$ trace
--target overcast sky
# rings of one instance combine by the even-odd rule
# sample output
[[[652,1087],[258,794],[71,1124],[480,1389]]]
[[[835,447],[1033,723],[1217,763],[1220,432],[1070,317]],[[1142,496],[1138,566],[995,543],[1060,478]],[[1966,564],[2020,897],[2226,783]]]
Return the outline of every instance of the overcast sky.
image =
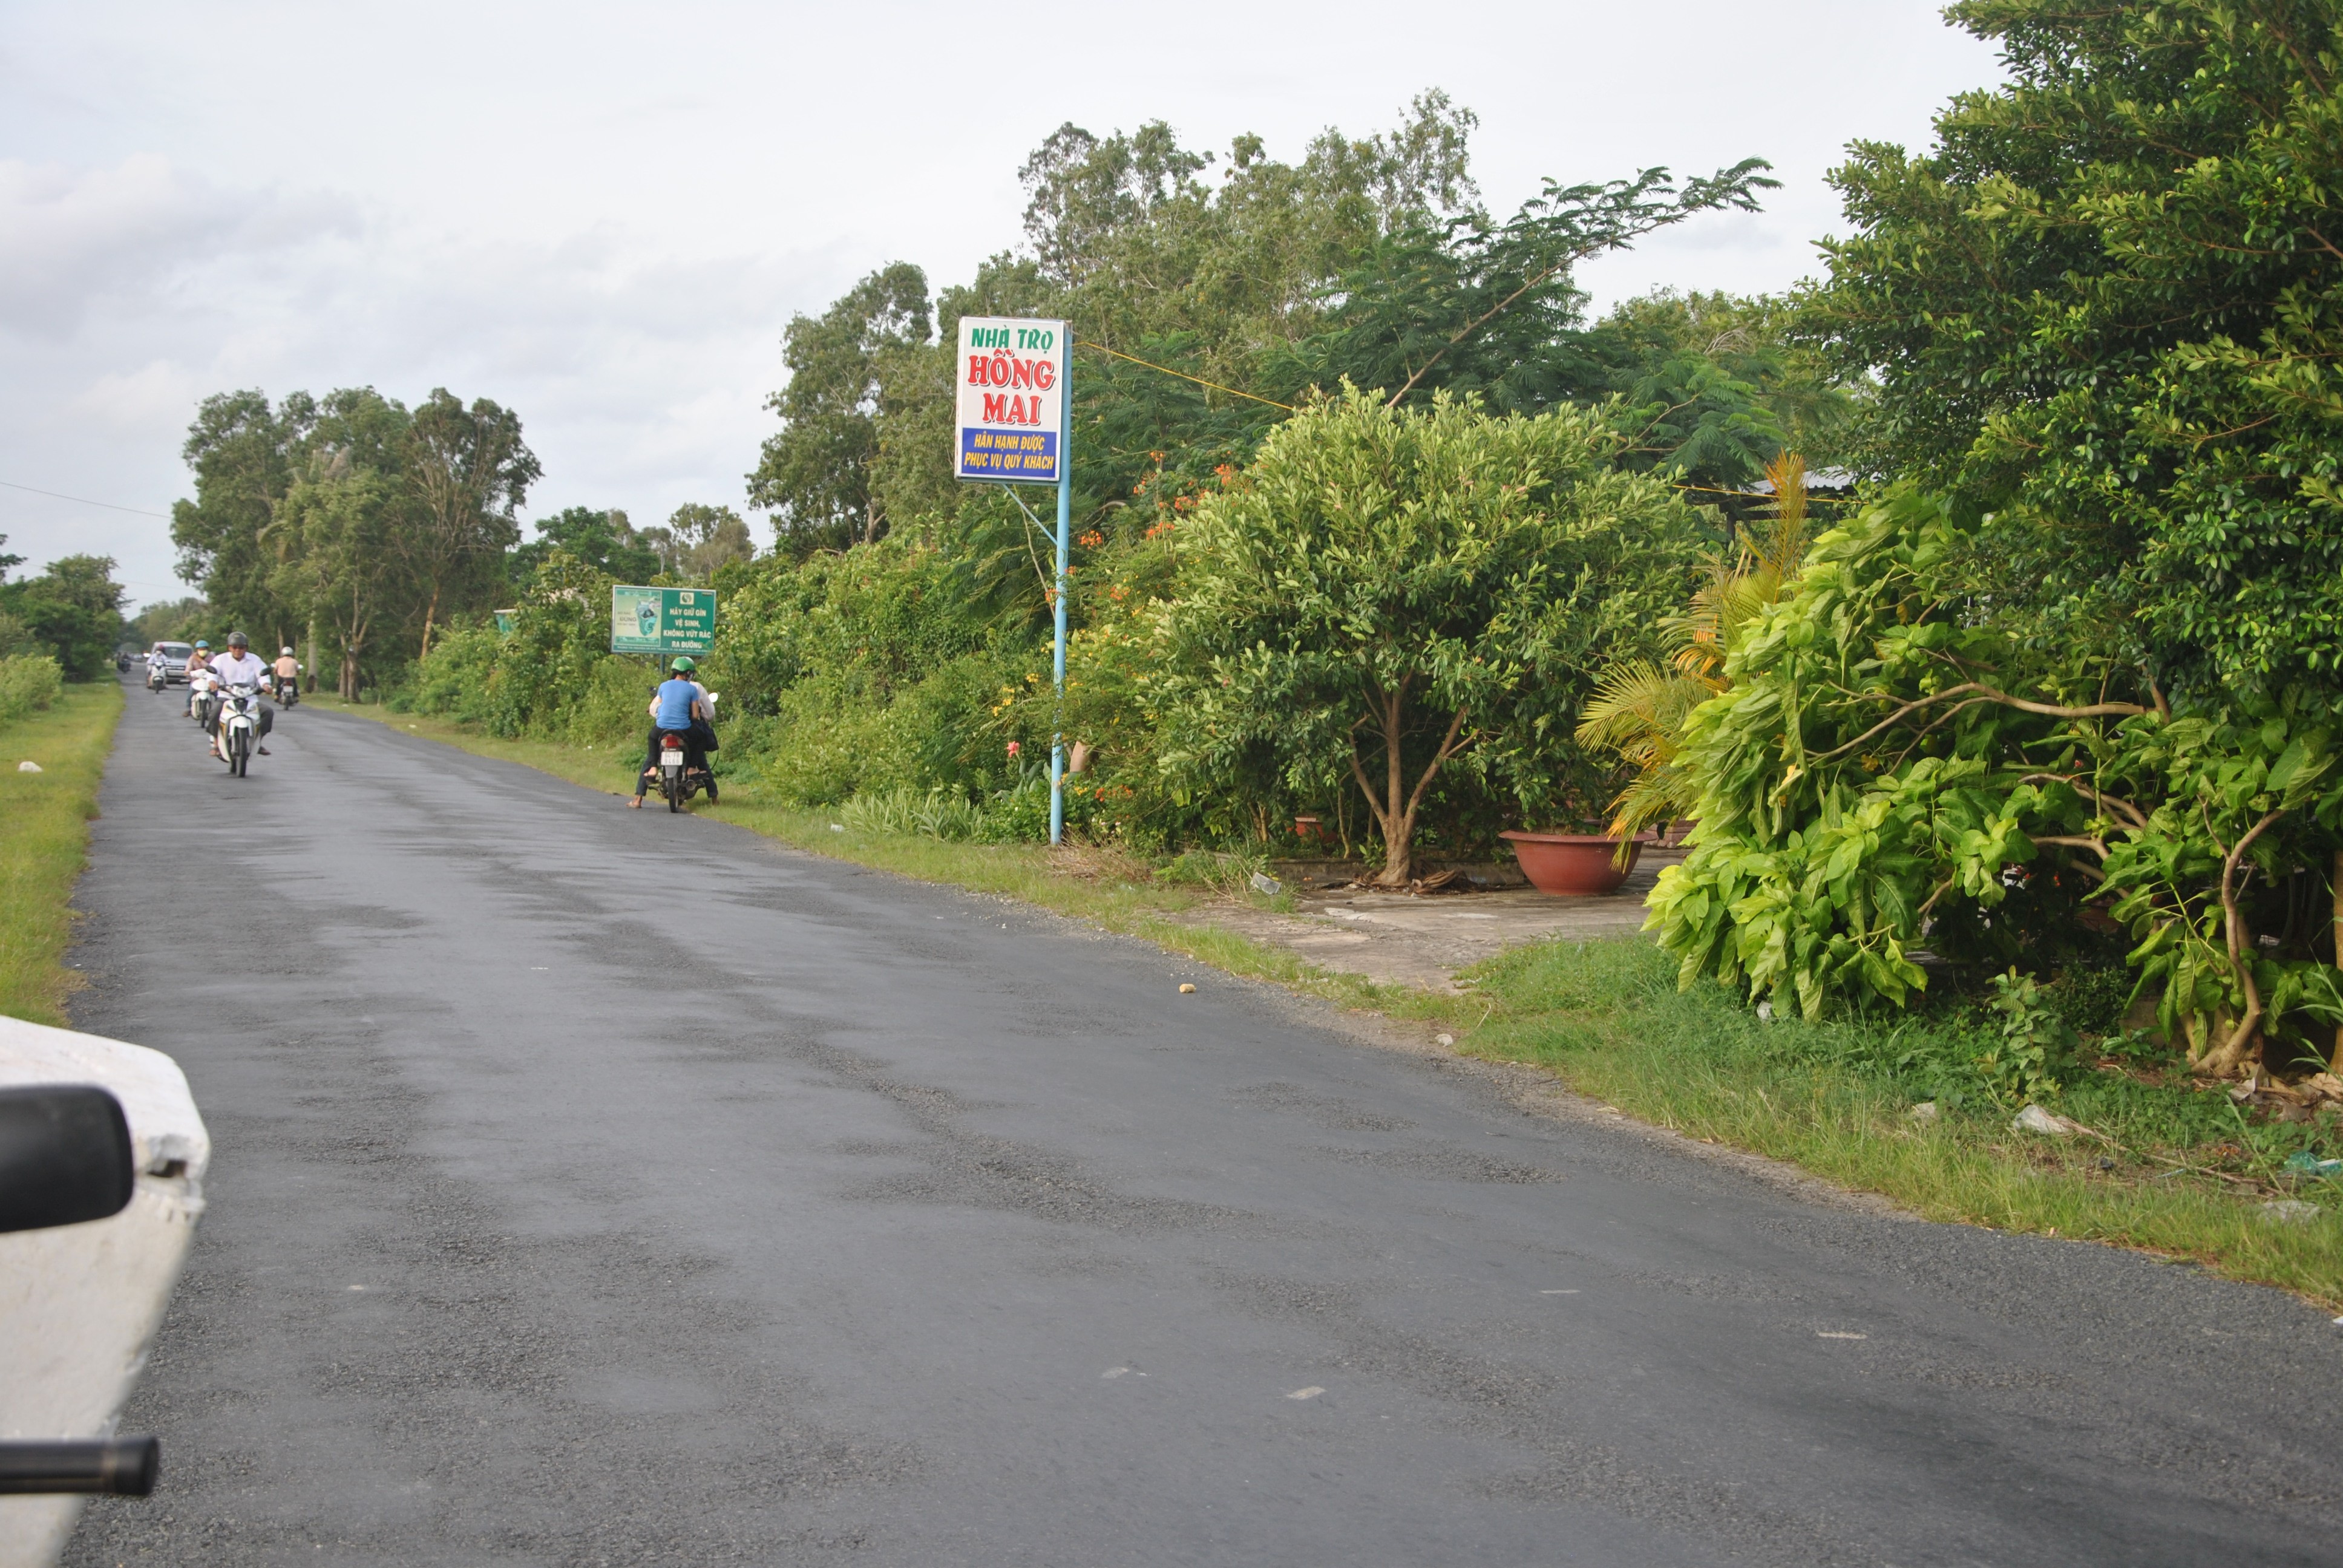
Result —
[[[546,469],[528,515],[584,503],[656,521],[686,499],[736,505],[766,433],[782,327],[886,260],[914,260],[940,286],[1018,240],[1023,197],[1013,172],[1032,146],[1066,119],[1102,134],[1160,117],[1203,148],[1252,130],[1286,159],[1327,125],[1358,136],[1395,124],[1413,95],[1435,85],[1480,115],[1473,166],[1489,206],[1508,213],[1549,175],[1576,182],[1664,163],[1682,175],[1761,155],[1785,182],[1762,216],[1704,218],[1581,274],[1601,302],[1663,286],[1777,290],[1816,270],[1812,241],[1838,226],[1823,174],[1857,137],[1926,146],[1931,116],[1951,94],[1996,79],[1992,52],[1940,23],[1935,0],[1532,0],[1532,4],[1301,5],[1259,0],[1143,6],[881,4],[407,4],[387,6],[0,2],[0,482],[132,508],[116,511],[0,487],[0,530],[34,566],[75,550],[112,554],[137,601],[181,595],[162,513],[189,487],[177,449],[196,402],[214,390],[371,385],[410,404],[437,386],[515,407]]]

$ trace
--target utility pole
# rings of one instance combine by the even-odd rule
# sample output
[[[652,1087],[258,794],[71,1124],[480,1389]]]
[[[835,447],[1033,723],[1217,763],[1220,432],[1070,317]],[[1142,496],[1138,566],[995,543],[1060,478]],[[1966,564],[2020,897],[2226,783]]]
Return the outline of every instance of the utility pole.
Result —
[[[1061,403],[1059,476],[1057,488],[1053,667],[1055,692],[1051,756],[1051,845],[1061,845],[1063,837],[1065,759],[1064,726],[1068,627],[1067,588],[1070,560],[1071,478],[1071,354],[1065,357],[1067,371],[1060,378]]]

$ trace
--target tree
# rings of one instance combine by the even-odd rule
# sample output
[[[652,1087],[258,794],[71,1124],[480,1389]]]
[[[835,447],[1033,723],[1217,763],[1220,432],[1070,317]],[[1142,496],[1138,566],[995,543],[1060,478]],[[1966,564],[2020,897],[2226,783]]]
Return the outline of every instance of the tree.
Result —
[[[346,699],[356,699],[375,636],[387,625],[396,627],[416,600],[402,538],[415,527],[421,498],[401,472],[400,460],[408,448],[408,417],[404,408],[368,388],[337,390],[321,404],[303,451],[301,469],[274,508],[273,519],[262,536],[278,562],[268,585],[312,627],[322,627],[339,666],[337,688]]]
[[[270,587],[280,558],[264,537],[302,461],[301,451],[318,417],[317,404],[305,393],[294,393],[275,407],[261,390],[252,389],[210,396],[200,406],[182,451],[196,477],[196,498],[174,503],[171,532],[179,552],[179,576],[196,586],[222,621],[271,639],[291,637],[301,620]]]
[[[777,540],[798,553],[876,538],[886,522],[874,500],[868,469],[878,447],[879,359],[889,348],[928,344],[933,331],[925,275],[920,268],[900,261],[869,276],[818,318],[798,315],[786,329],[784,356],[790,381],[766,404],[784,419],[784,429],[765,440],[759,467],[748,477],[750,505],[773,511]]]
[[[116,562],[110,558],[75,554],[52,561],[39,577],[0,585],[0,616],[15,624],[17,638],[28,638],[36,650],[55,658],[67,679],[96,679],[106,672],[125,627],[120,612],[125,589],[111,578]]]
[[[1267,752],[1291,778],[1312,783],[1339,766],[1363,794],[1384,843],[1383,886],[1407,882],[1419,810],[1436,777],[1456,759],[1504,776],[1526,808],[1548,806],[1578,703],[1605,659],[1643,643],[1661,612],[1690,591],[1699,520],[1660,483],[1612,467],[1617,441],[1592,414],[1568,409],[1533,417],[1493,417],[1443,393],[1418,409],[1349,387],[1274,428],[1242,477],[1199,506],[1175,596],[1163,613],[1164,674],[1158,685],[1167,766],[1204,789]]]
[[[1550,376],[1558,346],[1577,321],[1580,298],[1570,272],[1576,262],[1630,244],[1641,236],[1715,209],[1756,211],[1756,192],[1779,186],[1760,172],[1771,166],[1754,158],[1676,188],[1665,168],[1646,169],[1634,179],[1567,186],[1549,178],[1543,193],[1502,225],[1474,209],[1438,222],[1417,216],[1382,237],[1367,258],[1343,276],[1327,329],[1296,348],[1286,373],[1325,387],[1342,379],[1384,389],[1395,404],[1422,390],[1482,391],[1503,411],[1534,411],[1560,399]]]
[[[719,568],[732,562],[750,560],[756,550],[746,522],[729,508],[685,502],[671,514],[665,530],[672,541],[673,554],[667,568],[674,575],[699,582],[710,582]]]
[[[426,595],[417,657],[427,656],[434,628],[444,616],[480,608],[498,585],[503,553],[519,538],[515,511],[543,470],[522,439],[518,416],[483,397],[468,407],[443,388],[437,388],[414,411],[407,427],[403,472],[422,503],[398,538],[418,590]]]
[[[1947,495],[1962,518],[1992,518],[1977,538],[1976,588],[2006,614],[2024,609],[2036,637],[2118,650],[2177,699],[2251,689],[2272,695],[2298,683],[2343,703],[2343,14],[2333,0],[2252,0],[2078,7],[2057,0],[1966,0],[1948,15],[2002,48],[2008,85],[1956,99],[1937,122],[1937,146],[1925,157],[1868,143],[1835,176],[1854,232],[1826,246],[1832,276],[1810,297],[1807,331],[1848,372],[1875,367],[1880,385],[1863,428],[1874,468],[1903,471]]]
[[[538,571],[557,550],[621,584],[645,584],[665,568],[659,555],[632,526],[627,513],[618,508],[603,510],[573,506],[535,524],[538,538],[512,551],[508,561],[508,592],[525,591],[535,583]]]
[[[146,605],[130,623],[133,638],[144,647],[163,640],[191,640],[201,633],[196,628],[209,626],[214,618],[207,604],[198,596],[187,596],[177,599]]]

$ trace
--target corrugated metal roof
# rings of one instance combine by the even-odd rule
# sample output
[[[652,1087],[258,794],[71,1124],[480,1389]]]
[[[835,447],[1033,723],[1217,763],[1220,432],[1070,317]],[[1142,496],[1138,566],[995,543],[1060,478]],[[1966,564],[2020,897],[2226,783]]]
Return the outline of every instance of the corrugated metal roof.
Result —
[[[1808,491],[1853,489],[1858,482],[1858,477],[1850,467],[1834,467],[1808,470],[1805,482]],[[1761,480],[1744,488],[1744,493],[1769,495],[1775,493],[1771,480]]]

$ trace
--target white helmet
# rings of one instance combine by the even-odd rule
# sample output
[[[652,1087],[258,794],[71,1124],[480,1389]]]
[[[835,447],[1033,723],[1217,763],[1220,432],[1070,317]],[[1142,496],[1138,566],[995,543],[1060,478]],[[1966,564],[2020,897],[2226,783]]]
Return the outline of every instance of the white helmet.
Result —
[[[293,647],[287,646],[280,649],[281,656],[292,656],[294,652]]]

